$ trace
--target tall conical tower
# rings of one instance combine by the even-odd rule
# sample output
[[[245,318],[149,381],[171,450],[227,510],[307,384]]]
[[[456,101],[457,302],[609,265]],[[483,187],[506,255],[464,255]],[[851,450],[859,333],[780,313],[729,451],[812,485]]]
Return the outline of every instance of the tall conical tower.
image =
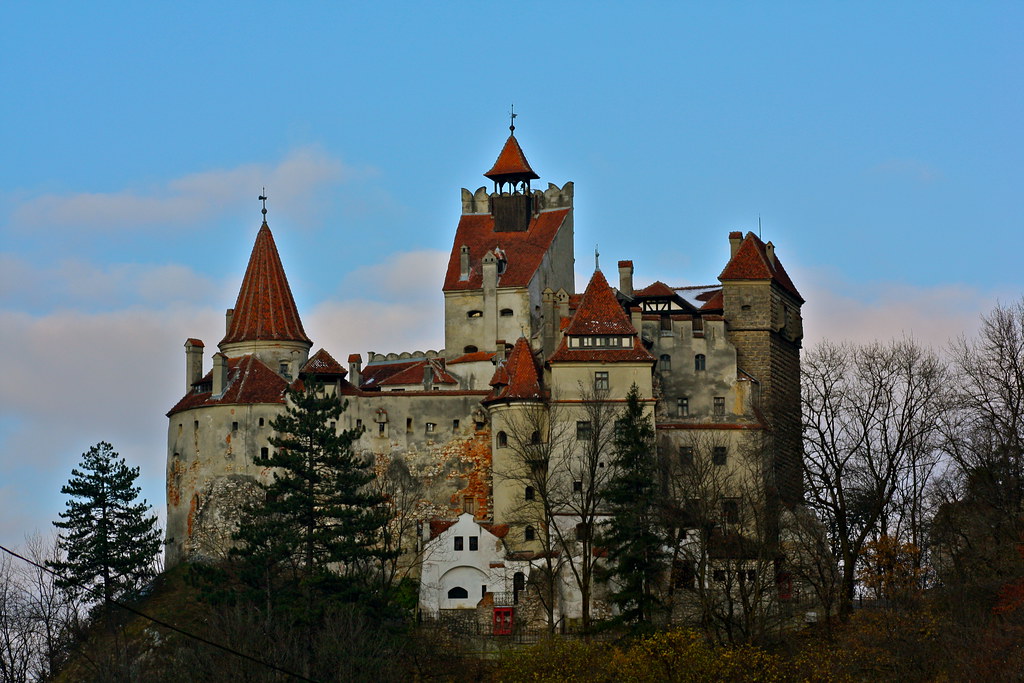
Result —
[[[306,361],[312,343],[306,335],[285,274],[272,233],[267,222],[264,208],[264,220],[258,232],[234,308],[226,310],[226,333],[219,345],[220,351],[228,357],[252,354],[287,378],[293,377]]]

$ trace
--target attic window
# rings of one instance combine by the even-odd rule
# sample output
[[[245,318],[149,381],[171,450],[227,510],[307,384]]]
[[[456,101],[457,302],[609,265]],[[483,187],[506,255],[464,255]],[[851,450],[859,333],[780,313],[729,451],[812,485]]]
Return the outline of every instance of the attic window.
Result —
[[[483,312],[479,310],[471,310],[467,312],[467,318],[479,318],[483,316]]]
[[[476,536],[470,536],[469,539],[469,551],[477,551],[479,547],[479,538]]]
[[[501,309],[500,314],[501,317],[509,317],[513,316],[513,310],[509,308],[504,308],[506,309]]]
[[[453,549],[456,551],[462,551],[464,548],[464,537],[460,536],[455,536],[453,542]]]

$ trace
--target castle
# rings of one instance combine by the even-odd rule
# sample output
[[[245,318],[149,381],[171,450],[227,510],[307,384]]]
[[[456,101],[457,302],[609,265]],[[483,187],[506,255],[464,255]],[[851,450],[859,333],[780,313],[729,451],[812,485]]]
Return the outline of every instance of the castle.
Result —
[[[338,429],[362,427],[357,449],[381,463],[406,462],[412,475],[429,481],[415,500],[422,606],[428,610],[475,608],[487,596],[518,594],[550,541],[553,526],[575,525],[576,539],[587,540],[585,513],[569,504],[545,511],[530,477],[538,454],[559,459],[566,501],[579,497],[607,471],[607,444],[597,443],[613,421],[606,409],[619,408],[634,385],[655,424],[658,454],[673,462],[684,462],[705,444],[718,468],[736,467],[749,434],[768,436],[759,455],[762,482],[775,510],[801,501],[799,361],[802,298],[769,243],[752,233],[732,232],[718,284],[677,288],[664,283],[634,284],[632,260],[620,260],[613,285],[596,269],[583,293],[574,292],[573,183],[532,190],[531,182],[537,179],[512,129],[487,177],[493,187],[462,191],[462,207],[444,280],[444,349],[433,351],[348,356],[345,368],[324,348],[313,354],[264,213],[236,303],[226,314],[226,332],[204,373],[204,342],[190,337],[185,343],[185,394],[168,413],[166,565],[219,556],[230,544],[230,535],[246,492],[271,474],[253,462],[255,456],[268,453],[272,419],[283,410],[285,388],[305,375],[314,375],[349,402]],[[566,597],[565,614],[579,612]],[[733,515],[727,500],[722,515]]]

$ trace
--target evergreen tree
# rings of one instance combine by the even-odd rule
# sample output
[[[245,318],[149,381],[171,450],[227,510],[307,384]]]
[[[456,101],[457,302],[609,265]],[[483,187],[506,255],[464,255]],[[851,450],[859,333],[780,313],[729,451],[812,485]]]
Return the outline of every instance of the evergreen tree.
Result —
[[[667,568],[666,531],[659,518],[659,489],[653,424],[650,416],[646,415],[637,388],[634,384],[628,393],[626,406],[615,424],[611,477],[605,491],[609,519],[605,526],[603,542],[608,551],[609,561],[604,577],[611,585],[610,599],[620,610],[619,621],[626,623],[650,623],[659,604],[657,587]]]
[[[368,485],[374,478],[372,463],[354,454],[352,445],[361,434],[361,428],[337,431],[334,426],[347,406],[314,378],[298,388],[287,390],[285,412],[270,423],[277,435],[269,440],[274,449],[267,457],[256,457],[255,464],[273,468],[273,481],[261,485],[265,497],[252,506],[235,536],[240,545],[232,553],[261,574],[253,578],[267,591],[282,573],[288,588],[299,588],[307,599],[311,594],[311,584],[330,580],[340,575],[359,584],[375,560],[383,554],[379,541],[387,517],[381,496],[372,492]]]
[[[140,588],[154,573],[154,559],[160,548],[160,531],[146,501],[136,502],[140,491],[135,482],[139,475],[139,467],[130,468],[109,443],[100,442],[83,454],[79,469],[72,469],[72,476],[60,492],[70,497],[55,526],[62,530],[58,542],[66,557],[48,563],[61,577],[56,582],[59,587],[90,602],[98,591],[102,593],[104,610],[108,609],[112,601]]]

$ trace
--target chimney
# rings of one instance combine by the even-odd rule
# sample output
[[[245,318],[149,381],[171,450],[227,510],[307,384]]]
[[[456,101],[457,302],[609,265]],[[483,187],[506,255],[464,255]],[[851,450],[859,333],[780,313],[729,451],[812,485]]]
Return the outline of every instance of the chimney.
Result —
[[[225,333],[226,335],[230,333],[231,326],[233,318],[234,310],[233,308],[227,308],[225,316]]]
[[[349,382],[358,388],[361,383],[361,354],[350,354],[348,358],[349,372]]]
[[[730,259],[735,256],[739,249],[743,239],[743,234],[739,231],[733,231],[729,233],[730,251]]]
[[[470,273],[470,264],[469,249],[468,245],[462,245],[460,248],[460,281],[468,281]]]
[[[483,286],[486,290],[489,286],[492,290],[497,284],[497,259],[492,251],[488,251],[484,256],[482,260],[482,268]]]
[[[642,309],[638,306],[634,306],[629,309],[630,313],[630,318],[632,325],[638,334],[642,334]]]
[[[226,388],[227,372],[228,372],[227,357],[225,354],[219,352],[213,356],[212,385],[212,397],[220,397],[224,392]]]
[[[504,339],[500,339],[495,341],[496,353],[494,361],[497,362],[504,361],[506,357],[506,350],[505,345],[506,343]]]
[[[204,348],[203,342],[198,339],[190,338],[185,341],[186,369],[186,393],[190,392],[194,383],[199,381],[202,377],[202,364]]]
[[[431,391],[434,379],[434,367],[428,359],[423,366],[423,387],[424,391]]]
[[[618,261],[619,281],[619,291],[624,294],[631,297],[633,296],[633,262],[629,260]]]
[[[554,352],[554,343],[556,327],[554,299],[554,292],[549,288],[545,288],[542,294],[542,313],[543,323],[542,342],[543,353],[545,358]]]
[[[773,270],[777,267],[775,254],[774,247],[773,243],[770,241],[765,244],[765,249],[767,257],[771,266]]]
[[[558,317],[557,328],[560,332],[561,326],[561,319],[569,317],[569,294],[564,289],[560,289],[556,294],[556,300],[558,304]]]

